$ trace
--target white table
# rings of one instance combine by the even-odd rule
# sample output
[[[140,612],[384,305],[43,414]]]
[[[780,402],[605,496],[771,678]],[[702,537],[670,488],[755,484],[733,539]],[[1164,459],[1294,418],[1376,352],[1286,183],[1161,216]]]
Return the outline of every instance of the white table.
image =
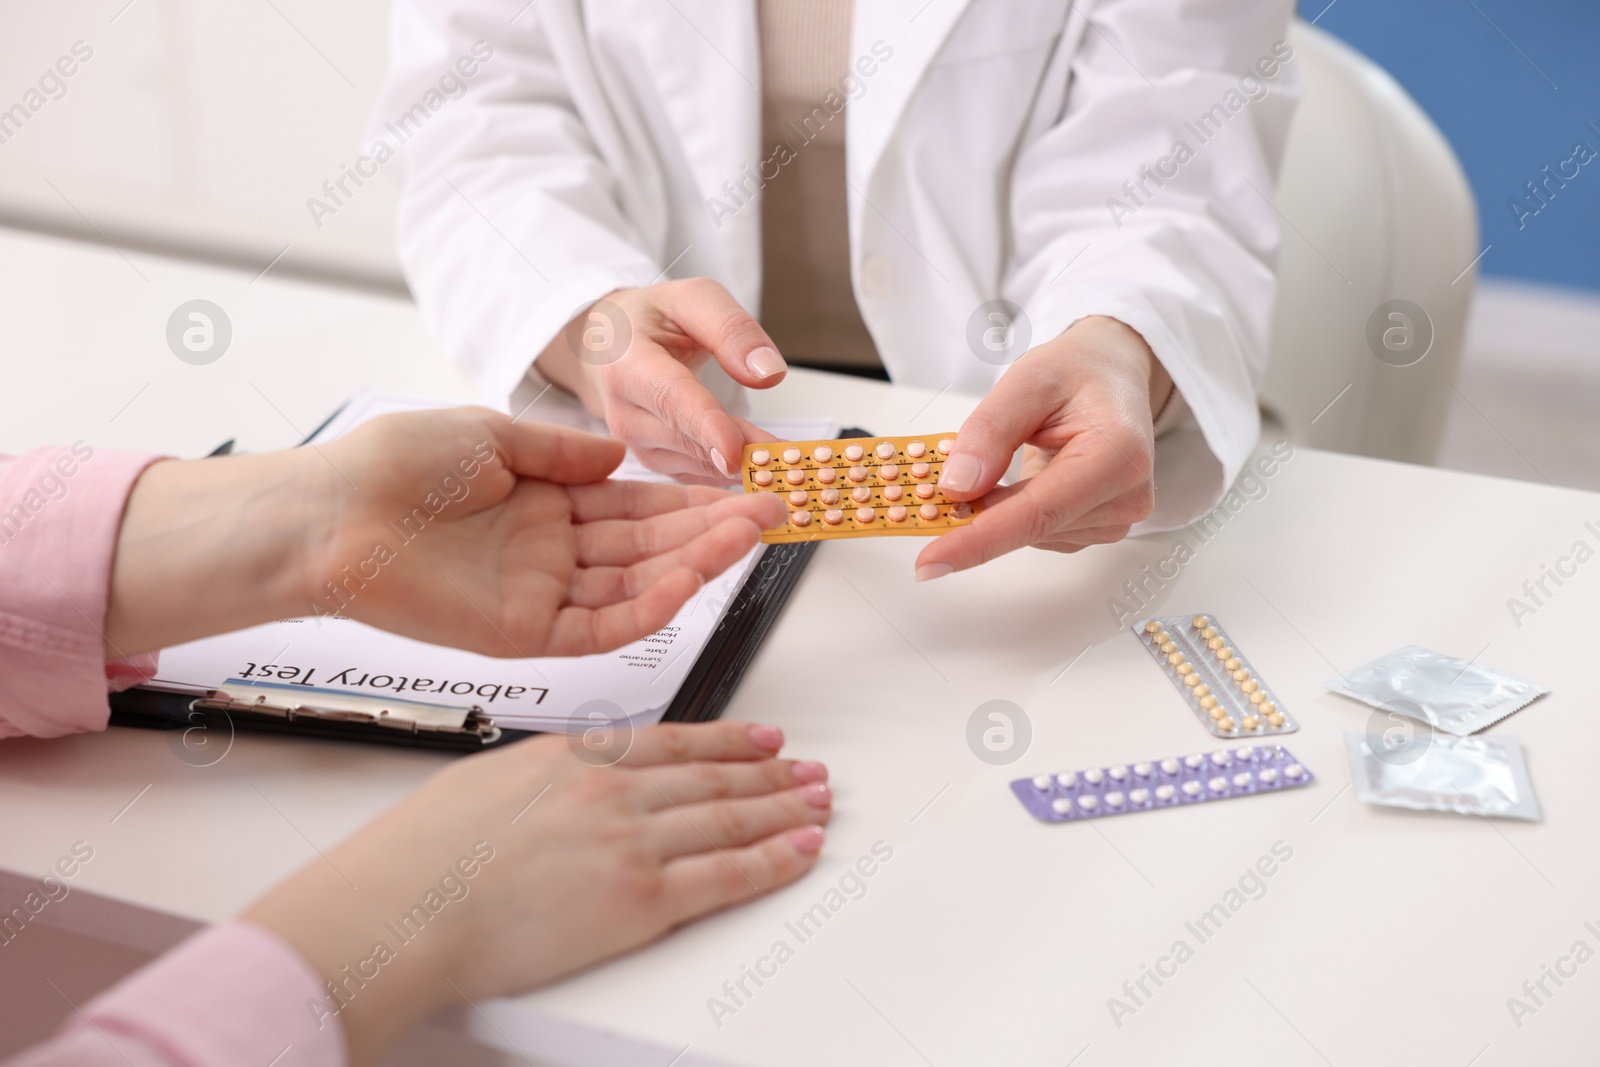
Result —
[[[1505,1003],[1580,939],[1600,948],[1583,921],[1600,919],[1593,661],[1600,562],[1589,562],[1518,628],[1505,602],[1578,540],[1600,545],[1600,496],[1300,450],[1156,597],[1159,613],[1214,612],[1303,724],[1286,742],[1321,780],[1295,793],[1078,825],[1044,826],[1025,816],[1005,785],[1017,775],[1216,748],[1133,637],[1119,630],[1106,605],[1145,566],[1170,555],[1177,535],[1160,535],[1067,557],[1023,551],[972,572],[920,586],[910,580],[918,539],[885,539],[823,547],[728,713],[782,724],[795,751],[831,765],[838,807],[823,862],[801,883],[547,990],[443,1017],[395,1062],[468,1061],[436,1049],[467,1038],[485,1047],[472,1062],[667,1064],[676,1063],[938,1065],[1264,1062],[1344,1065],[1576,1062],[1591,1050],[1600,965],[1584,966],[1517,1028]],[[195,454],[236,433],[247,448],[286,444],[357,386],[466,395],[403,304],[140,258],[145,283],[111,252],[0,234],[0,306],[11,386],[0,399],[0,449],[74,438]],[[413,787],[442,757],[242,735],[221,763],[198,769],[176,759],[162,734],[121,730],[69,740],[0,744],[0,869],[38,873],[81,838],[97,851],[50,920],[85,938],[155,950],[197,922],[220,920]],[[1341,732],[1367,726],[1367,709],[1320,690],[1327,677],[1410,642],[1480,659],[1551,686],[1553,693],[1492,730],[1521,737],[1546,820],[1537,825],[1364,807],[1350,794]],[[765,415],[825,413],[886,431],[927,433],[955,427],[968,400],[801,373],[757,403]],[[219,301],[234,317],[237,353],[206,369],[183,366],[166,353],[160,330],[172,305],[195,294]],[[967,718],[990,699],[1015,701],[1032,721],[1031,749],[1010,767],[985,765],[966,746]],[[787,928],[880,840],[894,856],[804,944]],[[1293,856],[1204,944],[1187,928],[1279,841]],[[782,939],[795,953],[718,1028],[706,1003]],[[1182,938],[1195,954],[1118,1027],[1107,1003]],[[790,664],[842,646],[867,651],[871,669],[795,691]]]

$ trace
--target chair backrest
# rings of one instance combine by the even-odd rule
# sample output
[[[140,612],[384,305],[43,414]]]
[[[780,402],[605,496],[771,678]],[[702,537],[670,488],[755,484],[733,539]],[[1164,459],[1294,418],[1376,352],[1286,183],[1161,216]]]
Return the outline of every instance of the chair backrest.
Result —
[[[1288,140],[1277,201],[1285,223],[1267,374],[1261,404],[1295,443],[1418,463],[1433,463],[1441,441],[1472,295],[1479,247],[1475,202],[1463,173],[1447,142],[1414,101],[1382,69],[1315,26],[1296,23],[1291,38],[1304,82],[1304,95]]]

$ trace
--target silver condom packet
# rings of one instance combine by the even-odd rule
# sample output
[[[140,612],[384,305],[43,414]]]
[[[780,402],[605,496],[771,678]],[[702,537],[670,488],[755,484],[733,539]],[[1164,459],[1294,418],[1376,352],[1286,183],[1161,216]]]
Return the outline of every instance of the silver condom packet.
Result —
[[[1548,689],[1492,668],[1447,656],[1419,646],[1404,646],[1324,684],[1328,690],[1358,699],[1370,705],[1424,721],[1436,729],[1460,736],[1470,735],[1502,719],[1547,693]]]
[[[1389,750],[1380,741],[1375,748],[1367,734],[1352,731],[1345,734],[1355,792],[1362,802],[1418,810],[1434,810],[1541,821],[1541,813],[1528,776],[1520,745],[1514,736],[1458,737],[1432,733],[1425,742],[1400,750]]]

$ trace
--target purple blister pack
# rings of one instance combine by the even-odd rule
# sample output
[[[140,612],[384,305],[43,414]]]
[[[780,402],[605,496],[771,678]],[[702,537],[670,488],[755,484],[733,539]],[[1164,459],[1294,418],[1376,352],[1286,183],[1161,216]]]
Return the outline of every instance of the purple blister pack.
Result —
[[[1032,815],[1044,822],[1067,822],[1137,811],[1176,807],[1300,787],[1311,783],[1315,777],[1281,745],[1260,745],[1226,749],[1127,765],[1119,765],[1017,779],[1010,784],[1013,792]]]

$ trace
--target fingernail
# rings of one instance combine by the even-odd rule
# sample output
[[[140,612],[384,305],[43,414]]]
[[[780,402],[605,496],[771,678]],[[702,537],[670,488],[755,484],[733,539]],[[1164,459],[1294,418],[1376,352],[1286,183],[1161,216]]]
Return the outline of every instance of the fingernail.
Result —
[[[778,751],[784,744],[784,735],[781,729],[773,725],[758,724],[749,727],[748,732],[751,739],[758,747],[772,751]]]
[[[815,761],[802,761],[794,764],[792,768],[792,772],[797,780],[803,783],[822,782],[828,779],[828,770],[823,763]]]
[[[831,790],[825,782],[816,782],[799,787],[796,791],[802,800],[813,807],[826,808],[831,805]]]
[[[981,473],[982,466],[980,461],[972,455],[958,453],[949,457],[945,462],[939,477],[939,486],[946,490],[956,492],[966,492],[974,487]]]
[[[953,565],[948,563],[935,563],[921,566],[917,568],[915,578],[917,582],[929,581],[943,577],[951,573],[954,569]]]
[[[821,849],[824,839],[824,832],[821,827],[809,826],[792,831],[788,836],[790,844],[799,854],[808,856],[817,854]]]
[[[734,475],[727,461],[720,451],[716,447],[709,448],[710,459],[717,470],[726,478],[733,479]]]
[[[751,373],[760,378],[768,378],[787,371],[787,364],[778,352],[770,347],[763,346],[752,351],[746,357],[746,366]]]

